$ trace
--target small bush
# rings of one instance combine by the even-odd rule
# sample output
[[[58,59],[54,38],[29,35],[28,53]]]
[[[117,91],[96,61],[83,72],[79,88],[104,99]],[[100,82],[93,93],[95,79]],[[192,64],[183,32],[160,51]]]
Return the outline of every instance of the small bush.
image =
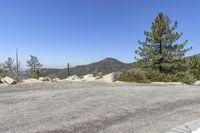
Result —
[[[8,72],[7,71],[0,68],[0,75],[1,77],[5,77],[8,76]]]
[[[104,75],[104,73],[102,72],[98,72],[95,74],[95,78],[96,77],[102,78]]]
[[[42,76],[41,75],[39,71],[38,69],[36,72],[35,70],[32,74],[32,77],[36,79],[38,79]]]
[[[145,72],[140,69],[133,69],[131,70],[130,70],[121,74],[118,78],[117,80],[121,81],[130,82],[134,82],[145,83],[149,82],[145,76]]]

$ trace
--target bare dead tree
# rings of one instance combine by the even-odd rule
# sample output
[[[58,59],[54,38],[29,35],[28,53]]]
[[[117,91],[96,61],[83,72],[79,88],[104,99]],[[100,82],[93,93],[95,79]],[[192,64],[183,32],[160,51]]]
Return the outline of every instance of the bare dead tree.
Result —
[[[67,70],[67,77],[71,76],[70,75],[70,63],[68,61]]]
[[[16,49],[16,80],[18,83],[19,79],[19,64],[18,53],[18,49]]]

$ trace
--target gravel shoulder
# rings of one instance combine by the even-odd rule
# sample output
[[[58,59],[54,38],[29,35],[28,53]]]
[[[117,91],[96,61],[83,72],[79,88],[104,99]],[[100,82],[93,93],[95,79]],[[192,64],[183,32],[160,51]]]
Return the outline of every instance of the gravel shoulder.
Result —
[[[0,132],[5,133],[9,132],[14,133],[92,133],[96,132],[103,133],[160,133],[165,132],[177,126],[200,118],[200,86],[174,85],[161,85],[141,84],[119,83],[89,82],[71,82],[63,81],[65,82],[51,83],[17,84],[18,85],[8,86],[0,85]]]

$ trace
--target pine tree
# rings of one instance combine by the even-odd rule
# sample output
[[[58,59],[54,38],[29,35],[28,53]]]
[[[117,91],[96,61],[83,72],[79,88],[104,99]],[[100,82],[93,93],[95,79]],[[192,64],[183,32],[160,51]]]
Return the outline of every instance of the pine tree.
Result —
[[[172,74],[176,74],[178,70],[183,69],[181,61],[183,61],[183,57],[185,56],[186,52],[190,50],[191,48],[186,49],[184,48],[188,41],[187,40],[180,44],[176,43],[181,37],[183,34],[175,31],[177,27],[177,20],[173,25],[169,17],[164,15],[163,13],[159,13],[155,20],[152,24],[150,32],[144,32],[146,39],[144,42],[140,41],[139,42],[140,47],[139,48],[136,52],[140,57],[141,58],[135,58],[138,60],[140,67],[145,68],[149,68],[153,70],[159,71],[161,73]]]
[[[31,59],[27,61],[27,66],[30,68],[31,72],[35,72],[41,68],[42,66],[42,65],[39,61],[37,57],[31,55],[30,58]]]
[[[4,62],[3,67],[7,72],[8,70],[8,76],[13,77],[14,75],[14,67],[15,69],[14,59],[13,59],[10,57]]]
[[[27,61],[27,65],[30,69],[30,70],[32,77],[38,79],[41,75],[39,70],[41,69],[42,65],[39,61],[37,57],[31,55],[30,58],[31,59]]]

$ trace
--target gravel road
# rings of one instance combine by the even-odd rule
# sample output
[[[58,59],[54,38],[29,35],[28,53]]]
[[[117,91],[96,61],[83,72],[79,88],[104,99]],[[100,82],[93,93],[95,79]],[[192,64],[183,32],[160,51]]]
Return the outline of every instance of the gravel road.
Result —
[[[0,133],[79,133],[164,133],[174,127],[200,118],[200,86],[174,85],[161,85],[117,83],[80,82],[60,82],[58,83],[45,83],[21,84],[10,86],[0,85]]]

